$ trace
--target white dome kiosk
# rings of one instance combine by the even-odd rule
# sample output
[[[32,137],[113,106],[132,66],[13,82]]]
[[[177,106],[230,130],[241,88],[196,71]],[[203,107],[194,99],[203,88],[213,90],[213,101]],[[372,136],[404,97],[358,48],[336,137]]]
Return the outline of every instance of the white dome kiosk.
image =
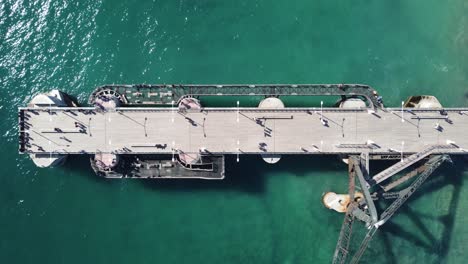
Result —
[[[33,97],[33,98],[28,105],[28,107],[35,108],[42,108],[65,107],[76,107],[77,105],[68,95],[58,90],[54,89],[47,93],[41,93]],[[44,168],[47,167],[53,167],[61,165],[65,160],[67,156],[66,154],[53,153],[47,154],[33,153],[29,154],[36,166]]]

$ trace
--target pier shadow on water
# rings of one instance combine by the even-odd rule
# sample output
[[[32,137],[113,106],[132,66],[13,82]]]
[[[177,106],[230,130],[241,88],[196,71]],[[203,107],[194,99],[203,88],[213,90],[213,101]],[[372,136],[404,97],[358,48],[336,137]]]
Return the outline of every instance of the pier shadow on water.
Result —
[[[233,190],[252,193],[261,193],[265,190],[265,186],[267,175],[274,173],[274,174],[305,175],[311,172],[324,171],[328,172],[333,171],[341,171],[346,174],[346,166],[341,167],[340,162],[335,155],[327,156],[315,156],[307,155],[285,156],[276,164],[268,164],[261,159],[260,155],[244,155],[240,157],[240,162],[237,164],[235,155],[226,155],[225,179],[221,180],[180,179],[142,179],[141,181],[145,187],[155,190],[164,191],[202,191],[211,190],[215,191],[224,190]]]
[[[383,250],[371,252],[367,257],[374,255],[385,254],[387,263],[398,263],[399,250],[403,249],[400,247],[396,248],[393,242],[395,237],[405,240],[435,257],[434,263],[440,263],[446,261],[451,245],[456,213],[461,213],[457,211],[460,200],[460,195],[463,184],[463,173],[468,170],[466,158],[458,157],[452,157],[454,164],[445,163],[429,178],[397,212],[394,217],[401,215],[405,217],[405,221],[393,218],[380,229],[378,236]],[[433,197],[427,197],[430,208],[435,208],[434,213],[422,213],[411,204],[427,195],[431,195]],[[448,186],[452,186],[450,199],[441,203],[435,204],[433,193],[439,191]],[[447,209],[444,214],[437,214],[441,209],[437,206],[441,206]],[[441,226],[441,231],[434,230],[433,225]],[[429,226],[429,222],[433,223]]]
[[[98,183],[111,183],[114,179],[108,179],[101,177],[97,176],[91,167],[90,162],[90,155],[68,155],[67,159],[63,165],[58,168],[66,172],[71,171],[76,173],[80,175],[84,175],[86,178]]]
[[[111,184],[114,182],[129,181],[141,183],[145,187],[153,190],[166,191],[205,191],[234,190],[252,193],[260,193],[264,191],[266,179],[267,175],[274,174],[278,175],[285,174],[300,176],[310,173],[338,171],[343,172],[343,176],[347,174],[346,166],[334,155],[321,156],[307,155],[283,156],[277,164],[269,164],[263,161],[260,155],[244,155],[240,157],[240,162],[237,164],[235,155],[226,155],[225,166],[225,178],[221,180],[183,179],[109,179],[97,176],[92,169],[90,165],[90,156],[86,155],[70,155],[62,166],[57,168],[66,172],[72,171],[100,184]]]

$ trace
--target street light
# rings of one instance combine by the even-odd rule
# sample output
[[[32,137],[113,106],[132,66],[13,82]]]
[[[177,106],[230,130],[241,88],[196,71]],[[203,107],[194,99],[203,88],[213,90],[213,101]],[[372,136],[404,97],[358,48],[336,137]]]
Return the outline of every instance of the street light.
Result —
[[[405,122],[404,117],[404,112],[403,108],[404,104],[404,101],[402,101],[401,104],[401,121],[402,123]]]
[[[239,154],[240,148],[239,150],[239,145],[240,143],[238,138],[237,143],[237,156],[236,161],[239,162]],[[237,123],[239,123],[239,105],[239,101],[237,101],[237,111],[236,115]],[[237,126],[237,131],[239,134],[239,124]],[[239,138],[239,135],[238,136]]]
[[[49,152],[49,163],[53,162],[51,161],[52,157],[51,158],[52,152]],[[48,140],[49,148],[50,149],[51,142],[52,141]]]
[[[49,103],[49,121],[52,122],[52,118],[51,109],[52,111],[51,107],[51,103]]]
[[[239,161],[239,154],[240,150],[239,145],[240,143],[238,139],[237,142],[237,159],[236,159],[238,163]]]
[[[176,142],[172,141],[172,162],[176,161],[175,160],[175,151],[174,147],[175,143]]]
[[[174,101],[171,101],[171,106],[172,110],[171,108],[172,112],[171,117],[172,123],[174,123]]]
[[[239,101],[237,101],[237,121],[239,124]]]
[[[323,119],[323,101],[321,101],[320,117],[321,122]]]
[[[402,140],[401,153],[401,162],[403,162],[403,154],[405,142],[403,141]]]

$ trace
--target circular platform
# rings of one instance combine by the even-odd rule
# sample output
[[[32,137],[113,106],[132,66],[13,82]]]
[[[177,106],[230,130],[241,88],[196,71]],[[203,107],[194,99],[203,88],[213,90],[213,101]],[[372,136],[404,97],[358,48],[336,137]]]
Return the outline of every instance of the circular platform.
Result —
[[[49,167],[56,167],[62,164],[63,164],[67,157],[67,155],[61,154],[30,154],[30,156],[35,165],[42,168]]]
[[[274,164],[278,162],[281,159],[281,155],[277,154],[261,154],[262,159],[266,162],[270,164]]]
[[[97,153],[94,158],[98,167],[103,170],[110,169],[114,168],[118,163],[119,159],[118,155],[117,155],[110,153]]]
[[[274,97],[269,97],[264,99],[260,102],[258,107],[263,109],[266,108],[283,108],[285,107],[283,102],[278,98]]]
[[[64,95],[61,91],[54,89],[47,93],[43,93],[39,94],[34,97],[33,98],[28,105],[32,107],[49,107],[53,106],[62,107],[66,107],[67,105]]]
[[[120,101],[117,97],[110,95],[106,96],[101,96],[96,99],[94,103],[96,107],[97,107],[102,110],[107,111],[115,111],[116,108],[120,106],[121,102]]]
[[[183,111],[194,110],[199,110],[201,109],[201,105],[199,100],[195,98],[185,98],[180,101],[178,106],[179,110]]]
[[[341,213],[345,213],[351,201],[350,199],[350,195],[348,194],[337,194],[333,192],[328,192],[323,195],[322,200],[323,204],[329,209],[331,209]],[[354,199],[357,203],[358,202],[362,199],[363,199],[363,194],[360,192],[355,192]]]
[[[418,104],[415,105],[415,108],[426,109],[437,108],[441,109],[443,108],[441,104],[435,96],[421,96],[422,99],[420,100]]]
[[[366,107],[366,103],[362,100],[357,98],[349,98],[342,101],[341,102],[339,106],[341,108],[349,109],[352,108],[364,108]]]
[[[200,159],[200,154],[196,153],[189,153],[181,152],[180,154],[179,152],[179,157],[180,161],[186,164],[193,164],[197,163]]]

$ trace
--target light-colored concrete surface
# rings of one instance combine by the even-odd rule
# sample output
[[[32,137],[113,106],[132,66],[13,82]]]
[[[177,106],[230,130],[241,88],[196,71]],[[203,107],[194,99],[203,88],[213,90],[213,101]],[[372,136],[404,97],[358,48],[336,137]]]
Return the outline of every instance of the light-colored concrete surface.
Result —
[[[401,116],[401,109],[397,108],[372,114],[366,110],[341,110],[336,108],[324,109],[322,113],[325,125],[320,120],[320,108],[273,109],[239,108],[205,108],[200,111],[178,113],[176,108],[118,108],[116,112],[99,112],[87,113],[76,109],[70,112],[60,108],[53,109],[51,114],[43,110],[23,108],[28,133],[30,138],[26,151],[37,153],[59,152],[64,153],[96,152],[141,153],[161,153],[170,154],[174,151],[181,150],[187,153],[195,153],[204,147],[208,152],[229,154],[244,153],[272,153],[309,154],[332,153],[398,153],[402,151],[406,153],[420,152],[429,145],[453,143],[457,148],[440,150],[444,152],[467,154],[468,144],[468,112],[464,109],[446,109],[449,122],[445,120],[439,111],[417,110],[403,113],[403,123]],[[437,123],[442,127],[440,131],[435,128]]]

